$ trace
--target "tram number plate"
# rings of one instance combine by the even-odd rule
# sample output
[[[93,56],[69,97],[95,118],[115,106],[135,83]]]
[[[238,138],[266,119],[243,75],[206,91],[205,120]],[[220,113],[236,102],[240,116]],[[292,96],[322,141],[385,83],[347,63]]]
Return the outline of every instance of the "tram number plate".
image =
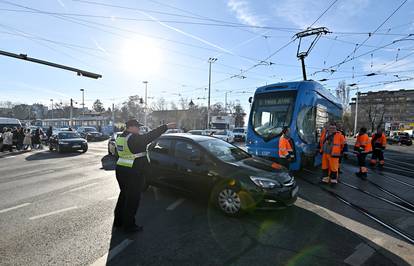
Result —
[[[269,151],[262,151],[261,154],[263,156],[270,156],[271,154],[271,152]]]
[[[291,197],[295,197],[298,192],[298,188],[300,187],[296,186],[292,191],[291,193]]]

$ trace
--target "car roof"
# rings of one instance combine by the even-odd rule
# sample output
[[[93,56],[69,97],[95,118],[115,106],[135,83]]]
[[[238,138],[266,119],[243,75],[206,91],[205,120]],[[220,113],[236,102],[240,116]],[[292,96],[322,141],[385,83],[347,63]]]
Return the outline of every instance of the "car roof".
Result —
[[[170,138],[175,139],[181,139],[192,140],[196,142],[208,140],[213,139],[217,139],[209,136],[198,135],[194,135],[185,133],[171,133],[173,134],[163,135],[159,138],[162,139]]]

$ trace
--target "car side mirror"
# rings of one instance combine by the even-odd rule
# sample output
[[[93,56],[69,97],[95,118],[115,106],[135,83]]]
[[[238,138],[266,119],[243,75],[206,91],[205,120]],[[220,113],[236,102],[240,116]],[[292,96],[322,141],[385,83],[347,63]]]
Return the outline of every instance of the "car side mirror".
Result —
[[[248,102],[251,103],[252,103],[253,99],[252,97],[249,97]]]

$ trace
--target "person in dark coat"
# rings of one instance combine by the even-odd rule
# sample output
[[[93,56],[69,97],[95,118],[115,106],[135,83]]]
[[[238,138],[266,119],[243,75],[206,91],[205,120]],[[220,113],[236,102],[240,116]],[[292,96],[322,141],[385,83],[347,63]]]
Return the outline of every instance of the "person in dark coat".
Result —
[[[159,127],[145,134],[140,128],[142,124],[135,120],[129,120],[126,124],[126,130],[118,136],[115,142],[119,158],[117,162],[115,171],[120,190],[119,196],[114,213],[114,227],[118,228],[122,227],[125,232],[130,233],[142,231],[144,227],[136,225],[135,220],[135,215],[139,206],[142,191],[145,185],[144,173],[148,167],[148,163],[146,155],[146,146],[153,141],[170,128],[175,128],[175,123],[170,123]]]
[[[16,136],[16,141],[17,139],[16,146],[17,150],[21,150],[23,147],[23,142],[25,135],[24,136],[24,131],[22,127],[21,127],[17,129]]]
[[[37,128],[34,133],[33,137],[32,138],[32,144],[33,148],[38,149],[40,149],[41,144],[40,135],[40,130],[41,129]]]

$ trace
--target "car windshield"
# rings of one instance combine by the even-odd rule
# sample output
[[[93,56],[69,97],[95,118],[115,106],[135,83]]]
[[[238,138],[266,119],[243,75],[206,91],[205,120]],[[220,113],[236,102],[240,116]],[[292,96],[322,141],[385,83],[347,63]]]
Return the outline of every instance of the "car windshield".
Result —
[[[80,135],[78,133],[72,132],[62,132],[58,134],[59,139],[65,139],[80,138]]]
[[[212,139],[208,140],[200,141],[199,144],[209,151],[212,155],[225,162],[234,162],[242,160],[251,157],[250,155],[241,149],[222,140],[216,139]]]
[[[225,131],[218,131],[213,134],[215,135],[227,135],[227,132]]]
[[[255,132],[264,138],[272,138],[280,134],[283,128],[290,125],[294,108],[296,96],[296,91],[283,91],[281,92],[274,92],[258,95],[255,98],[252,109],[251,123]]]

